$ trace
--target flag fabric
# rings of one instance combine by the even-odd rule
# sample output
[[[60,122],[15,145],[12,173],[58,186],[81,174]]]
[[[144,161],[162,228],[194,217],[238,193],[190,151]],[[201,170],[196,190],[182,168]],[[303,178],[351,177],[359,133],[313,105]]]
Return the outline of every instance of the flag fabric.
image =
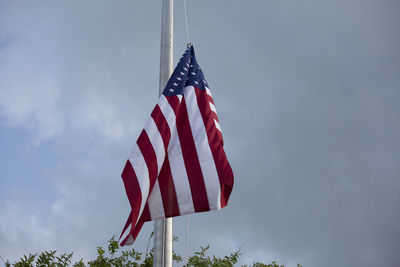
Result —
[[[120,245],[129,245],[134,242],[144,222],[154,220],[194,213],[221,209],[226,206],[233,187],[233,173],[226,157],[223,147],[223,138],[212,95],[201,69],[197,63],[193,46],[189,46],[179,61],[150,117],[136,142],[122,173],[122,178],[131,207],[131,211],[120,238],[124,237]],[[130,225],[130,230],[124,235]]]

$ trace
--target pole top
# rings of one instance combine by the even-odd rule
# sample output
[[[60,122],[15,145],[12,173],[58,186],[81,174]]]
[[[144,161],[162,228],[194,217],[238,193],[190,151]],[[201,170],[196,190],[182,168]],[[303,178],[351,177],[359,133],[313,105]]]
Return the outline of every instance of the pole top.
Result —
[[[192,45],[191,43],[187,43],[187,46],[188,48],[193,46]]]

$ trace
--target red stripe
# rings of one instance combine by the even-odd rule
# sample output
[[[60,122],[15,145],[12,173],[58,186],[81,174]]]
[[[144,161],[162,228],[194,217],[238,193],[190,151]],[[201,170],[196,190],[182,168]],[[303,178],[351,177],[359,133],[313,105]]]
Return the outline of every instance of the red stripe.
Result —
[[[135,172],[131,164],[128,159],[125,166],[121,176],[123,180],[127,195],[128,198],[131,206],[131,215],[130,213],[131,222],[136,223],[139,213],[142,200],[142,196],[139,183],[138,182]]]
[[[173,181],[169,163],[168,155],[167,154],[165,160],[160,172],[158,180],[159,182],[162,199],[165,213],[165,217],[171,217],[180,215],[177,198],[175,188]]]
[[[137,237],[144,223],[151,220],[149,210],[147,203],[146,206],[144,208],[142,216],[139,220],[137,224],[134,228],[132,232],[132,237],[136,240]]]
[[[143,156],[147,166],[149,173],[150,185],[149,189],[149,193],[151,192],[155,182],[158,173],[156,153],[153,147],[145,130],[143,130],[140,135],[137,141],[138,146]]]
[[[144,206],[143,212],[137,224],[132,230],[132,236],[135,240],[136,239],[144,223],[151,220],[148,204],[146,202],[145,208]]]
[[[122,241],[121,246],[123,246],[128,240],[131,235],[135,239],[141,228],[146,218],[146,214],[149,214],[148,209],[144,209],[140,218],[137,224],[136,223],[139,213],[142,200],[142,195],[138,181],[136,175],[132,166],[129,161],[128,161],[124,169],[122,176],[130,203],[132,209],[131,214],[132,214],[130,223],[132,224],[130,231],[126,238]],[[154,185],[157,174],[157,161],[155,152],[153,147],[145,130],[143,130],[140,135],[137,141],[137,144],[143,156],[147,166],[149,172],[150,186],[149,192],[151,192]],[[124,231],[129,223],[127,222],[125,226]],[[148,205],[146,203],[145,207]]]
[[[167,149],[170,141],[171,133],[168,123],[163,114],[159,106],[157,104],[151,115],[151,116],[153,119],[162,138],[164,144],[165,152]]]
[[[184,96],[181,103],[178,115],[177,114],[176,120],[177,130],[181,146],[183,159],[184,159],[185,166],[189,181],[195,212],[205,211],[209,211],[209,205],[202,173],[197,153],[190,126],[186,105]]]
[[[203,109],[207,108],[210,110],[205,112],[207,115],[204,115],[202,114],[204,124],[204,117],[206,116],[207,118],[207,122],[208,122],[213,125],[211,126],[213,127],[211,131],[208,131],[207,128],[206,124],[205,124],[208,137],[210,138],[210,135],[213,136],[212,140],[217,140],[222,143],[222,147],[224,143],[222,132],[216,127],[215,122],[216,120],[219,124],[218,118],[216,113],[212,111],[208,104],[207,105],[206,103],[207,107],[202,107]],[[199,108],[201,111],[200,107]],[[214,130],[215,128],[215,132]]]
[[[131,235],[129,232],[129,235],[126,236],[124,240],[120,243],[120,246],[124,246],[128,240]]]
[[[141,218],[144,222],[152,220],[151,219],[149,208],[147,202],[146,204],[143,211]]]
[[[133,228],[132,226],[129,233],[121,243],[121,244],[119,245],[124,246],[128,240],[131,235],[132,237],[135,241],[137,237],[144,223],[144,222],[149,221],[151,220],[150,215],[149,208],[147,204],[148,203],[146,203],[141,216],[137,223]],[[128,220],[123,230],[124,232],[131,222],[128,217]]]
[[[164,209],[165,217],[171,217],[180,215],[179,210],[176,194],[169,163],[167,149],[170,141],[171,133],[168,123],[165,118],[160,108],[157,105],[156,108],[153,110],[152,117],[162,137],[164,145],[166,155],[158,177],[163,205]]]
[[[209,102],[213,104],[214,105],[215,105],[214,102],[213,98],[210,95],[209,96],[205,90],[200,90],[201,89],[195,88],[194,89],[195,91],[199,91],[197,90],[204,91],[204,93],[202,93],[203,99],[204,97],[205,102]],[[218,122],[219,122],[217,114],[209,108],[211,110],[211,113],[208,115],[217,121]],[[208,106],[209,107],[209,103]],[[197,93],[196,94],[197,96]]]
[[[166,98],[170,105],[174,111],[175,115],[178,113],[179,108],[180,104],[180,100],[179,100],[178,96],[174,95],[175,96],[166,96]]]
[[[223,147],[223,141],[222,136],[220,132],[215,125],[214,118],[216,115],[211,109],[209,105],[209,100],[210,96],[205,92],[207,91],[195,88],[195,92],[197,97],[197,101],[203,120],[206,130],[210,147],[214,160],[216,166],[221,188],[221,207],[225,207],[227,205],[230,194],[232,190],[234,181],[233,178],[233,173],[225,154]]]
[[[207,92],[205,92],[205,98],[207,101],[212,103],[213,105],[214,103],[214,99],[213,101],[212,95],[211,97],[208,93],[207,95]]]

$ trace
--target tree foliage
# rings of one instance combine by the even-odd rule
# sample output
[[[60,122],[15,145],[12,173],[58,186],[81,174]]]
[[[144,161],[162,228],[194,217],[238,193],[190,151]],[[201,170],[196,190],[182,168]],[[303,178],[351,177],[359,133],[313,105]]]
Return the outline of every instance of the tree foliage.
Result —
[[[86,262],[82,259],[72,264],[73,253],[57,255],[57,251],[45,251],[39,254],[33,254],[25,255],[14,263],[4,262],[6,267],[64,267],[68,266],[79,267],[121,267],[125,266],[138,267],[153,267],[153,248],[149,253],[147,249],[145,255],[137,251],[133,247],[129,250],[122,250],[113,236],[108,242],[107,250],[100,246],[97,247],[97,254],[96,259]],[[186,265],[182,264],[182,257],[174,252],[173,253],[173,261],[185,267],[230,267],[235,266],[241,254],[239,250],[226,256],[220,257],[214,255],[210,256],[206,255],[211,245],[207,245],[206,247],[200,247],[200,251],[195,252],[193,256],[189,257]],[[257,262],[250,265],[243,265],[243,267],[284,267],[283,265],[279,265],[274,261],[270,264],[268,264]],[[177,241],[176,236],[173,241]],[[298,263],[297,267],[302,267]],[[150,238],[154,235],[152,234]]]

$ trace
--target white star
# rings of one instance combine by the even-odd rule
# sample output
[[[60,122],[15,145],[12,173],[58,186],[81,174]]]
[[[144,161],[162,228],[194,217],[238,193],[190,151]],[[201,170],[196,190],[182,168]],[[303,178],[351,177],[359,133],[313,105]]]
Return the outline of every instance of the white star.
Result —
[[[196,81],[193,82],[198,85],[199,83]]]
[[[193,65],[190,65],[190,67],[193,67]]]
[[[179,73],[182,75],[184,75],[184,73],[182,72]]]
[[[170,92],[174,92],[174,89],[170,88],[169,90]]]
[[[183,80],[179,77],[175,78],[180,81]]]
[[[177,83],[173,83],[174,86],[178,86],[178,84]]]
[[[189,65],[190,64],[186,63],[186,66],[189,67]]]
[[[185,66],[184,69],[186,72],[188,70]]]
[[[193,75],[196,75],[196,73],[194,72],[190,73]]]

